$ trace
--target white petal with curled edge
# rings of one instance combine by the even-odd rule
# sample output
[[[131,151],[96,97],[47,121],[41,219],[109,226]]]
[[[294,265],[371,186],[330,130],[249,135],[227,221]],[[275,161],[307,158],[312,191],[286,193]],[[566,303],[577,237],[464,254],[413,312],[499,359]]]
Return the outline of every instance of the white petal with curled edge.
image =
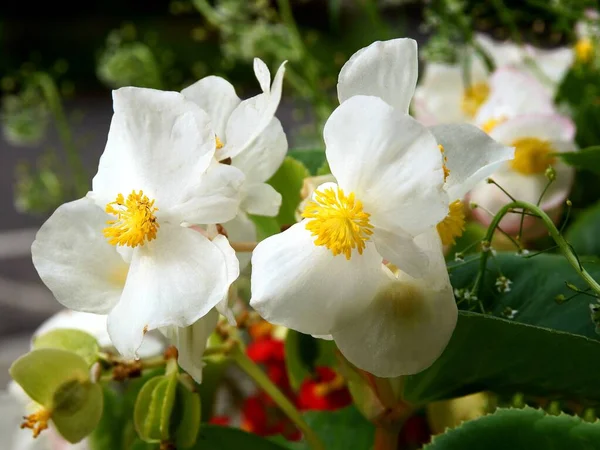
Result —
[[[394,377],[414,374],[426,369],[439,357],[447,345],[456,325],[457,319],[457,308],[445,265],[440,242],[435,230],[420,237],[419,242],[427,253],[438,253],[432,256],[431,270],[425,278],[415,279],[403,273],[392,279],[378,291],[369,307],[354,321],[347,324],[344,328],[334,331],[332,335],[342,354],[352,363],[358,367],[380,377]]]
[[[415,40],[406,38],[384,41],[377,41],[355,53],[342,68],[339,75],[337,88],[340,104],[356,95],[365,95],[379,97],[402,113],[407,113],[414,93],[418,75],[418,65],[417,44]]]
[[[430,128],[438,143],[443,146],[443,155],[447,158],[446,165],[449,171],[449,175],[446,180],[446,187],[450,202],[458,199],[462,199],[467,192],[480,181],[492,174],[506,161],[514,158],[514,148],[500,144],[492,139],[484,132],[472,125],[463,124],[461,125],[441,125]]]
[[[178,362],[181,368],[185,371],[198,383],[202,383],[202,375],[204,364],[202,357],[207,346],[207,342],[210,336],[216,327],[218,319],[218,313],[215,309],[211,309],[208,313],[193,324],[187,327],[182,327],[170,326],[161,328],[160,330],[178,350]]]
[[[517,117],[502,123],[498,125],[490,132],[490,136],[497,141],[511,146],[515,140],[522,138],[536,138],[549,141],[568,142],[574,140],[575,130],[575,126],[572,120],[566,116],[557,114],[539,115],[536,114]]]
[[[342,255],[333,256],[330,250],[323,246],[314,246],[314,239],[306,229],[306,220],[294,225],[284,232],[273,236],[259,243],[253,253],[251,282],[252,290],[251,306],[256,309],[263,318],[272,323],[285,326],[307,334],[326,335],[335,327],[360,313],[368,303],[379,286],[385,279],[381,271],[381,258],[372,244],[368,244],[362,255],[354,251],[349,261]]]
[[[240,271],[240,263],[238,260],[237,254],[230,244],[228,238],[222,235],[218,235],[212,239],[213,244],[222,252],[225,260],[227,271],[227,282],[230,286],[239,277]],[[224,297],[216,306],[216,308],[219,313],[226,317],[230,325],[235,326],[236,322],[234,314],[230,306],[229,299],[229,292]]]
[[[271,122],[250,146],[240,154],[233,158],[232,165],[243,171],[248,182],[264,182],[271,178],[280,166],[285,158],[288,148],[288,144],[287,139],[280,122],[277,118],[273,118]]]
[[[257,242],[257,231],[256,226],[246,213],[240,211],[234,219],[223,224],[227,234],[228,238],[231,242]],[[251,256],[251,252],[240,252],[236,254],[239,261],[240,271],[247,267],[250,262]]]
[[[444,184],[441,153],[434,137],[425,127],[409,116],[396,110],[377,97],[355,96],[345,102],[336,109],[327,121],[324,131],[327,158],[332,173],[346,193],[354,192],[357,199],[363,203],[365,212],[371,214],[371,224],[389,231],[417,235],[436,224],[446,216],[448,205],[447,195],[443,188]]]
[[[279,68],[275,76],[270,90],[249,99],[242,101],[232,113],[228,121],[225,134],[226,144],[223,148],[217,151],[217,159],[222,160],[228,158],[233,158],[252,146],[269,125],[273,118],[281,100],[283,78],[285,71],[285,67],[286,61]]]
[[[156,201],[156,205],[162,213],[180,202],[182,198],[195,190],[203,172],[208,168],[215,151],[215,136],[208,115],[193,102],[179,93],[129,87],[113,91],[114,112],[104,152],[100,159],[98,171],[93,180],[93,198],[102,209],[120,193],[126,197],[134,190],[143,190],[145,195]]]
[[[217,137],[223,141],[225,138],[225,129],[228,118],[241,101],[237,95],[233,86],[223,78],[215,76],[208,76],[180,91],[184,96],[195,103],[209,115],[212,125]]]
[[[134,357],[147,331],[162,327],[170,326],[187,327],[206,314],[222,300],[229,289],[227,267],[222,251],[201,233],[192,229],[167,224],[160,227],[156,240],[150,242],[143,247],[137,247],[134,253],[126,283],[121,299],[109,314],[108,323],[109,334],[117,350],[125,356],[130,358]]]
[[[403,271],[415,277],[420,277],[427,273],[429,263],[426,255],[415,243],[413,237],[405,233],[398,234],[387,231],[380,228],[375,228],[373,235],[373,240],[378,251],[384,260],[391,262]]]
[[[272,217],[276,216],[278,214],[282,201],[282,196],[271,185],[264,183],[255,183],[247,186],[246,196],[242,202],[241,207],[243,210],[250,214]]]
[[[110,245],[103,234],[106,222],[111,217],[98,207],[89,198],[84,198],[61,205],[42,226],[37,234],[31,250],[33,263],[40,277],[61,304],[73,310],[103,314],[108,313],[119,300],[127,276],[128,266],[123,260],[114,246]]]
[[[181,199],[179,204],[169,210],[169,221],[174,223],[205,224],[222,223],[232,219],[237,214],[241,201],[241,191],[244,181],[244,174],[237,168],[213,161],[210,167],[204,174],[198,175],[199,182],[195,190],[187,196]]]

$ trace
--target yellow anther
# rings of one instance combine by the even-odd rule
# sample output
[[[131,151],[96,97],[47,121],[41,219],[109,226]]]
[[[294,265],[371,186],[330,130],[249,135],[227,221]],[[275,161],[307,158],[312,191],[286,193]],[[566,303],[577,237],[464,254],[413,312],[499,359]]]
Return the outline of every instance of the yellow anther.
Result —
[[[516,139],[512,144],[515,148],[515,158],[510,162],[512,168],[516,171],[526,175],[544,173],[546,169],[554,163],[556,158],[553,156],[554,150],[549,142],[535,138],[527,138]]]
[[[490,89],[487,83],[483,82],[475,83],[465,89],[461,107],[464,113],[469,117],[474,117],[480,107],[487,99],[489,95]]]
[[[301,216],[308,219],[306,229],[310,231],[312,235],[318,237],[313,243],[318,246],[324,246],[331,250],[334,256],[342,254],[349,260],[353,249],[357,249],[359,254],[362,254],[365,248],[365,244],[373,233],[373,227],[369,221],[370,214],[364,212],[362,203],[355,199],[354,192],[346,196],[341,188],[328,188],[323,191],[315,191],[314,200],[308,202]]]
[[[223,148],[224,144],[222,142],[219,138],[219,137],[215,135],[215,139],[216,149],[218,150],[222,148]]]
[[[456,238],[461,236],[465,229],[465,215],[462,201],[456,200],[449,205],[449,213],[441,222],[437,224],[437,230],[443,245],[447,245],[454,244]]]
[[[481,129],[485,132],[489,134],[496,126],[506,121],[508,119],[505,117],[500,117],[498,118],[493,118],[486,121],[481,127]]]
[[[126,199],[119,193],[115,201],[107,204],[106,209],[107,213],[116,216],[116,220],[110,220],[106,222],[109,226],[103,229],[104,236],[108,238],[110,244],[132,247],[143,245],[148,241],[155,239],[158,231],[159,225],[154,214],[159,208],[153,206],[155,201],[146,197],[140,189],[139,193],[134,190]]]
[[[593,55],[594,51],[594,45],[591,39],[587,38],[582,38],[577,41],[574,48],[577,61],[584,63],[586,63],[590,61]]]
[[[438,143],[438,147],[442,155],[443,161],[442,159],[442,164],[444,175],[444,181],[445,183],[447,179],[450,174],[450,171],[447,165],[448,158],[446,157],[444,153],[444,149],[443,145],[439,144]]]
[[[19,428],[23,429],[27,428],[33,430],[33,437],[36,438],[39,436],[42,431],[48,428],[48,422],[51,417],[51,411],[47,409],[43,408],[34,413],[23,417],[24,421]]]

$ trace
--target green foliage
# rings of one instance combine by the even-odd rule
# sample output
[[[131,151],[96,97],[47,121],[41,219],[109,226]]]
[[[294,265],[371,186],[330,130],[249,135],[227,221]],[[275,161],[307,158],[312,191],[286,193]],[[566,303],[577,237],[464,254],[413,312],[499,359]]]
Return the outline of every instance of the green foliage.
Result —
[[[33,349],[50,348],[56,348],[70,351],[75,353],[81,357],[90,365],[98,360],[99,345],[96,339],[91,335],[83,331],[75,329],[57,329],[36,337],[33,341]]]
[[[600,233],[598,232],[600,228],[600,203],[597,203],[580,214],[569,228],[565,236],[567,240],[572,246],[575,251],[581,256],[586,255],[592,255],[600,257]]]
[[[318,171],[327,163],[326,158],[325,151],[322,149],[298,149],[296,150],[292,150],[288,152],[289,156],[303,163],[304,165],[312,176],[319,175]]]
[[[59,433],[69,442],[75,443],[80,441],[92,433],[100,421],[103,413],[103,396],[102,387],[98,384],[93,384],[89,382],[83,383],[74,381],[68,385],[63,387],[62,393],[63,397],[58,406],[61,391],[57,392],[55,399],[56,406],[52,411],[52,420]]]
[[[596,449],[600,440],[600,422],[586,423],[579,418],[563,414],[557,416],[549,415],[540,410],[529,408],[522,409],[499,409],[493,414],[484,416],[475,420],[469,421],[440,435],[435,436],[430,444],[425,446],[423,450],[452,450],[456,449],[467,450],[475,449],[498,450],[510,449],[515,450],[555,450],[569,449],[573,450]]]
[[[315,367],[320,366],[333,366],[335,363],[335,346],[334,342],[321,339],[316,339],[309,335],[303,334],[290,329],[287,333],[285,341],[285,356],[286,366],[291,386],[295,389],[298,389],[303,381],[314,372]]]
[[[233,428],[210,425],[203,425],[200,430],[197,442],[193,448],[196,450],[207,450],[205,449],[216,450],[249,449],[256,450],[283,450],[286,448],[276,443],[253,434],[248,433],[239,429]]]
[[[279,214],[276,218],[279,226],[287,226],[296,223],[295,212],[301,200],[301,194],[304,178],[309,177],[309,172],[303,163],[289,156],[288,156],[275,174],[271,178],[268,183],[282,195],[282,203]]]
[[[479,251],[481,246],[479,244],[484,237],[487,229],[477,222],[470,222],[466,224],[465,230],[461,236],[457,238],[455,243],[448,253],[447,258],[448,261],[453,261],[458,253],[463,255]]]
[[[280,227],[278,222],[276,218],[263,216],[259,216],[249,215],[250,219],[254,222],[257,232],[258,241],[262,241],[268,237],[280,232]]]
[[[171,415],[175,404],[177,383],[178,378],[176,372],[169,375],[155,377],[148,381],[140,391],[135,405],[134,416],[134,422],[136,430],[141,439],[147,442],[158,442],[169,439],[170,435],[170,425]]]
[[[200,397],[197,392],[192,392],[180,382],[177,386],[176,393],[175,407],[173,413],[173,419],[174,427],[173,438],[176,448],[180,448],[185,449],[193,446],[196,442],[201,422],[201,410]]]
[[[565,163],[578,169],[591,171],[600,176],[600,146],[592,146],[576,152],[557,153],[556,155],[562,159]]]
[[[518,392],[539,396],[548,396],[585,401],[600,401],[600,388],[596,375],[600,369],[600,342],[584,337],[472,312],[460,311],[457,326],[447,347],[439,359],[431,367],[418,374],[406,378],[404,396],[410,403],[423,404],[437,400],[461,396],[486,390],[508,395]]]

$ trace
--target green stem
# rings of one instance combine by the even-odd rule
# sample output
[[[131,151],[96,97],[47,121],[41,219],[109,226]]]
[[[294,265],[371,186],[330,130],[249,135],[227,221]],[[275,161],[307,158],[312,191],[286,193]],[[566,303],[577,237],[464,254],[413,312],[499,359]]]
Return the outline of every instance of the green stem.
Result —
[[[483,240],[490,247],[495,231],[503,217],[513,209],[518,209],[520,208],[534,212],[544,223],[550,235],[560,249],[563,255],[580,276],[596,293],[600,295],[600,284],[584,269],[569,243],[563,237],[554,224],[551,218],[539,207],[531,203],[520,201],[514,201],[505,205],[494,217],[489,227]],[[483,286],[487,264],[487,260],[491,252],[491,246],[487,251],[483,251],[480,257],[480,268],[474,285],[473,290],[478,296]]]
[[[229,355],[237,365],[253,379],[259,387],[267,393],[271,398],[296,426],[300,429],[309,445],[314,450],[325,450],[325,447],[318,437],[304,420],[298,410],[258,366],[249,358],[248,358],[239,345],[236,345]]]
[[[88,190],[88,185],[87,178],[84,167],[76,148],[75,144],[63,107],[58,90],[54,81],[47,73],[39,72],[34,75],[34,79],[40,87],[44,95],[46,101],[54,117],[56,127],[66,155],[67,161],[73,177],[76,193],[83,196]]]

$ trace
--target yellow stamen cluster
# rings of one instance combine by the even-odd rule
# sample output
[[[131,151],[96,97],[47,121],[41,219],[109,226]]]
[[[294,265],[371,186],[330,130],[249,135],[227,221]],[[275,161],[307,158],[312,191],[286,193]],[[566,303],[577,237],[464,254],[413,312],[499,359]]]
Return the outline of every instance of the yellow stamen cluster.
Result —
[[[506,121],[506,117],[501,117],[497,118],[494,118],[490,119],[484,123],[481,127],[483,131],[489,134],[496,126]]]
[[[19,428],[23,429],[27,428],[33,430],[33,438],[37,438],[43,430],[48,429],[48,422],[51,417],[51,411],[47,409],[43,408],[35,413],[23,417],[24,421]]]
[[[337,188],[337,192],[332,188],[328,188],[323,191],[315,191],[314,200],[308,202],[302,214],[303,218],[311,219],[306,223],[306,229],[310,231],[312,235],[317,237],[313,244],[320,246],[326,246],[335,256],[343,253],[348,261],[351,257],[352,251],[355,247],[361,255],[365,248],[365,244],[373,233],[373,227],[369,221],[370,214],[364,212],[362,203],[355,199],[354,192],[346,196],[341,188]]]
[[[155,240],[159,226],[154,213],[159,209],[154,206],[155,201],[150,199],[144,195],[142,191],[137,192],[134,190],[126,199],[119,193],[115,201],[106,205],[106,213],[116,216],[116,220],[111,220],[107,221],[108,227],[104,228],[103,233],[111,245],[118,245],[132,247],[143,245],[148,241]]]
[[[450,174],[450,170],[448,169],[447,164],[448,159],[444,154],[444,149],[443,145],[439,144],[438,145],[439,150],[442,154],[442,164],[444,175],[444,181],[445,183],[447,179]]]
[[[465,214],[463,204],[460,200],[456,200],[449,205],[449,213],[441,222],[437,224],[437,230],[443,245],[450,245],[455,243],[455,239],[463,234],[465,227]]]
[[[215,135],[215,140],[216,150],[223,148],[224,144],[222,142],[219,138],[219,137]]]
[[[326,396],[331,393],[339,390],[345,387],[346,382],[344,378],[340,374],[336,373],[335,377],[332,380],[324,382],[319,382],[314,388],[314,392],[316,396],[322,397]]]
[[[484,82],[475,83],[465,89],[461,107],[464,113],[469,117],[474,117],[480,107],[488,98],[490,91],[488,84]]]
[[[586,63],[590,61],[593,55],[594,51],[594,45],[591,39],[587,38],[581,38],[576,42],[574,49],[577,61],[582,63]]]
[[[546,169],[554,163],[556,158],[553,156],[554,150],[549,142],[536,138],[527,137],[515,140],[512,144],[515,148],[515,156],[511,163],[511,167],[516,171],[526,175],[544,173]]]

